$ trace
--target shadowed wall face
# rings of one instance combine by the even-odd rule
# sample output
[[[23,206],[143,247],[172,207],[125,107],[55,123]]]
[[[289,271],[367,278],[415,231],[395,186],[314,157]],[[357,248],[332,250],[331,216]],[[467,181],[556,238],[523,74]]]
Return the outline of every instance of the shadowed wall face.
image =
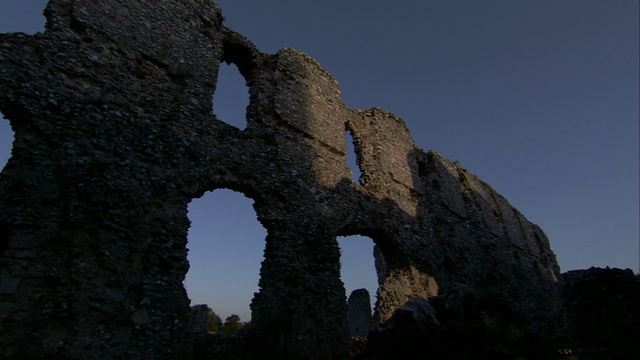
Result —
[[[531,332],[542,331],[555,312],[555,283],[559,270],[545,235],[482,181],[436,153],[419,150],[402,120],[381,109],[351,110],[341,100],[337,82],[311,58],[290,48],[274,54],[262,54],[246,38],[224,27],[219,7],[208,1],[51,1],[47,8],[47,32],[34,35],[0,34],[0,109],[10,121],[15,134],[13,155],[0,177],[0,352],[5,357],[123,358],[187,359],[192,351],[188,298],[182,285],[186,272],[187,203],[208,191],[226,187],[253,199],[258,219],[268,232],[258,292],[252,302],[252,337],[260,351],[281,358],[310,359],[322,354],[338,359],[346,354],[348,334],[346,296],[340,277],[340,255],[336,237],[359,234],[373,239],[379,283],[376,317],[381,323],[410,298],[428,297],[463,286],[502,292],[532,321]],[[220,61],[236,64],[250,91],[246,128],[241,130],[217,119],[210,109]],[[352,134],[363,186],[354,184],[346,160],[345,130]]]

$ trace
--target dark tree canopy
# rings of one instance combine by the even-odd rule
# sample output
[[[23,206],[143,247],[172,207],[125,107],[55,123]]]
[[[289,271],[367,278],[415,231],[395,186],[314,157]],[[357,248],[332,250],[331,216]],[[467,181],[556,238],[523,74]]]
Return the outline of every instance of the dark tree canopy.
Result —
[[[240,317],[236,314],[232,314],[226,318],[224,323],[221,328],[221,333],[227,335],[237,332],[242,329],[244,325],[241,321]]]
[[[214,333],[218,333],[221,331],[222,325],[223,324],[221,319],[215,312],[211,311],[208,317],[208,324],[207,328],[208,332]]]

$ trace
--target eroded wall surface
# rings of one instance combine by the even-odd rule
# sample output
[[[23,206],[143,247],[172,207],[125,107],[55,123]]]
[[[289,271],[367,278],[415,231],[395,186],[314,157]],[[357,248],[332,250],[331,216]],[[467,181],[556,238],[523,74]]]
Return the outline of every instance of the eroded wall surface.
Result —
[[[371,237],[376,245],[376,265],[380,284],[375,312],[379,323],[389,318],[395,309],[413,297],[428,297],[460,287],[500,291],[532,320],[531,332],[542,331],[555,311],[558,267],[545,234],[485,183],[437,153],[418,149],[402,120],[381,109],[351,110],[341,101],[338,83],[309,56],[288,48],[271,55],[258,51],[247,39],[222,25],[221,10],[208,0],[173,1],[159,0],[124,1],[52,0],[46,10],[46,32],[33,35],[0,33],[0,108],[15,132],[12,156],[0,177],[0,358],[120,358],[186,359],[190,357],[189,301],[182,284],[187,270],[187,203],[209,191],[226,187],[251,197],[259,220],[268,232],[258,292],[252,303],[252,335],[261,353],[291,359],[313,358],[322,353],[339,358],[347,352],[346,296],[340,277],[340,255],[336,237],[357,234]],[[219,64],[224,61],[236,64],[251,89],[246,128],[242,131],[215,118],[212,102]],[[362,174],[359,185],[353,182],[346,161],[345,131],[352,135]]]

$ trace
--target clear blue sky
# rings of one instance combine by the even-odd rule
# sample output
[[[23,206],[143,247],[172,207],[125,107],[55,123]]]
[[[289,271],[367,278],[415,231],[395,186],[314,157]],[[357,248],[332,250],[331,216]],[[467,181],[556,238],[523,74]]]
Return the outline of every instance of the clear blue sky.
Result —
[[[420,148],[436,150],[486,181],[546,232],[563,271],[598,266],[630,268],[638,273],[639,259],[639,55],[638,0],[490,0],[386,1],[220,0],[227,25],[248,37],[264,52],[274,52],[283,47],[292,47],[313,57],[335,77],[341,85],[343,100],[352,108],[384,107],[404,119]],[[249,319],[248,305],[257,285],[265,233],[256,220],[250,200],[230,191],[218,191],[190,204],[189,260],[193,263],[185,284],[194,303],[207,303],[223,316],[236,312],[245,320]],[[357,287],[376,288],[371,239],[351,238],[342,240],[344,279],[348,292]],[[43,28],[42,10],[46,1],[0,1],[0,32],[21,31],[32,33]],[[246,88],[232,67],[222,74],[215,112],[229,123],[237,124],[247,100]],[[6,120],[0,123],[0,167],[8,159],[12,136]]]

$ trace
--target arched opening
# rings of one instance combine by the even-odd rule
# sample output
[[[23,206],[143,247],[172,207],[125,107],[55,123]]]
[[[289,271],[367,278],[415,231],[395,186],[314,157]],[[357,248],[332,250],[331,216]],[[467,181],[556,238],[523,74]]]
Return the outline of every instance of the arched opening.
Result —
[[[252,319],[249,306],[258,288],[260,265],[264,258],[264,241],[267,232],[258,221],[252,206],[252,200],[240,193],[225,189],[221,189],[213,192],[208,192],[200,198],[192,200],[188,208],[188,214],[191,224],[188,235],[188,260],[191,266],[185,278],[184,285],[192,305],[206,304],[223,320],[234,314],[239,316],[242,322],[248,322]]]
[[[347,165],[351,171],[352,176],[352,180],[357,184],[361,185],[360,178],[362,174],[361,170],[358,164],[358,157],[355,148],[355,144],[352,132],[348,129],[345,133],[345,139],[347,147],[347,153],[346,155]]]
[[[359,289],[366,289],[369,295],[369,310],[374,309],[375,301],[374,301],[378,288],[378,278],[375,265],[374,252],[374,244],[371,238],[360,236],[349,236],[347,237],[338,237],[338,241],[341,251],[341,279],[344,284],[347,297],[349,302],[354,300],[361,301],[362,293]],[[369,322],[373,327],[373,313],[362,315],[362,311],[356,311],[362,316],[369,315],[370,319],[349,319],[350,327],[351,332],[352,325],[356,327],[363,328],[362,323]],[[352,308],[352,304],[349,304],[349,316],[351,316]],[[364,329],[366,335],[370,329]],[[355,321],[359,325],[353,325]],[[362,335],[356,334],[352,333],[352,335]]]
[[[0,112],[0,116],[3,118],[0,122],[0,171],[2,171],[11,156],[11,154],[14,138],[14,133],[8,120],[4,119],[4,115]]]
[[[245,78],[241,74],[235,64],[228,64],[221,62],[219,68],[216,89],[212,98],[212,110],[217,119],[242,130],[246,129],[246,110],[249,103],[249,93]]]

